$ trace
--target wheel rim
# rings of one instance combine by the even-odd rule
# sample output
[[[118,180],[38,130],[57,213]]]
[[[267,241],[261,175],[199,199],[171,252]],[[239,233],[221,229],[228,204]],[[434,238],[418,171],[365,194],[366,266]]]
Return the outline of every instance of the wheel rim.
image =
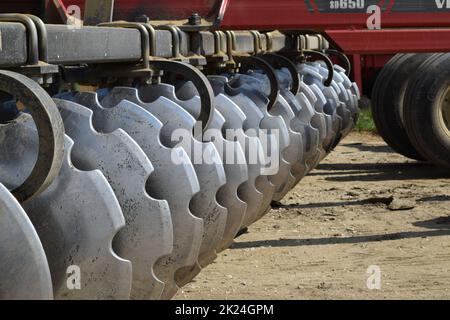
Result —
[[[450,87],[445,93],[443,101],[440,106],[440,120],[447,135],[450,136]]]

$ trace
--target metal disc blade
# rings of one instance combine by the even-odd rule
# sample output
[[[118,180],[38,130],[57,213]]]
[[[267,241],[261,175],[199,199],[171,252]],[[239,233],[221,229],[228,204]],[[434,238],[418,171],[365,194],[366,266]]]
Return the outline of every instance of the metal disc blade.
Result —
[[[342,84],[347,91],[350,96],[351,101],[350,102],[349,108],[352,113],[353,120],[356,125],[357,120],[359,116],[360,109],[359,108],[359,102],[361,95],[357,84],[351,81],[343,68],[337,65],[334,65],[335,75],[335,81]]]
[[[289,91],[291,87],[292,85],[292,79],[290,73],[286,68],[281,68],[283,69],[276,70],[277,76],[283,89],[282,92],[289,92],[282,95],[288,102],[297,118],[307,126],[312,126],[318,135],[320,140],[325,140],[328,133],[331,127],[327,123],[327,118],[331,118],[323,112],[323,104],[317,103],[319,99],[315,96],[313,91],[303,82],[300,82],[299,91],[293,100],[293,94]]]
[[[306,107],[306,111],[305,115],[306,117],[314,128],[318,129],[322,128],[323,124],[321,118],[323,118],[325,123],[325,128],[321,131],[325,131],[325,136],[323,139],[322,145],[325,151],[329,152],[331,148],[330,147],[335,139],[336,133],[333,127],[333,119],[332,115],[327,113],[324,108],[325,106],[320,103],[317,103],[318,99],[311,88],[302,81],[300,84],[300,88],[299,92],[296,97]]]
[[[290,82],[286,87],[285,83],[284,97],[288,102],[298,120],[293,125],[295,131],[301,132],[303,139],[303,161],[293,166],[293,172],[296,179],[294,183],[286,188],[281,194],[286,193],[286,189],[294,187],[310,170],[310,165],[317,161],[319,155],[326,154],[323,145],[326,133],[328,130],[327,117],[323,110],[323,106],[320,102],[320,100],[308,86],[304,82],[300,82],[299,91],[295,97],[290,91],[286,93],[286,89],[290,87]],[[279,75],[285,73],[286,83],[291,80],[289,72],[282,69],[276,72]],[[331,118],[330,123],[329,127],[331,128]],[[333,134],[330,139],[334,138]]]
[[[286,155],[289,151],[290,142],[289,131],[285,122],[281,116],[275,115],[268,111],[268,100],[264,94],[257,89],[252,88],[248,83],[255,83],[255,79],[245,75],[233,74],[232,78],[236,87],[233,88],[226,77],[211,77],[211,81],[218,83],[214,85],[219,92],[223,92],[244,111],[248,119],[244,124],[244,129],[249,132],[256,131],[253,135],[260,139],[265,158],[264,163],[266,163],[264,173],[267,177],[265,179],[261,177],[256,180],[256,187],[265,194],[258,214],[247,225],[256,221],[266,214],[270,209],[270,205],[277,191],[290,180],[293,178],[290,172],[291,165],[286,159]]]
[[[90,170],[99,169],[105,176],[113,189],[121,207],[127,224],[118,234],[114,240],[113,246],[120,256],[130,260],[133,265],[133,276],[132,297],[151,298],[160,294],[153,291],[159,289],[158,280],[153,271],[153,266],[160,257],[170,252],[170,242],[172,238],[170,220],[170,213],[167,202],[150,197],[146,191],[146,184],[153,170],[151,163],[140,147],[130,136],[120,129],[108,134],[103,134],[96,131],[92,124],[92,111],[71,101],[55,99],[64,121],[66,132],[75,142],[72,154],[76,166],[82,169]]]
[[[125,223],[120,207],[110,186],[100,171],[83,172],[76,169],[71,161],[72,140],[66,136],[64,160],[60,173],[51,185],[39,196],[26,202],[24,205],[40,237],[49,262],[52,278],[55,299],[129,299],[131,283],[131,263],[117,256],[110,246],[113,238]],[[33,166],[37,152],[38,142],[36,138],[37,132],[30,116],[24,114],[9,125],[9,136],[14,138],[14,145],[18,142],[28,144],[25,149],[9,156],[17,161],[9,161],[9,166],[2,176],[9,172],[23,173]],[[74,284],[69,286],[69,274],[72,270],[79,270],[79,287]],[[19,183],[21,177],[17,175],[9,175],[10,183]]]
[[[315,106],[316,109],[320,108],[322,110],[327,114],[332,116],[333,122],[333,128],[337,135],[340,129],[341,130],[342,123],[342,119],[337,114],[340,103],[339,99],[336,99],[337,94],[334,88],[336,88],[336,84],[332,82],[333,87],[325,87],[323,83],[325,78],[317,69],[309,65],[299,64],[298,67],[299,75],[300,73],[302,79],[309,87],[311,89],[318,100]]]
[[[337,141],[341,138],[341,128],[342,118],[339,114],[340,107],[338,111],[337,105],[332,103],[328,103],[326,98],[322,91],[317,84],[313,83],[308,86],[309,88],[317,98],[316,106],[321,105],[323,110],[325,114],[329,115],[331,119],[331,137],[327,136],[327,139],[323,140],[325,141],[329,140],[331,143],[325,145],[324,149],[329,151],[335,146]]]
[[[352,83],[348,84],[349,88],[344,87],[344,79],[338,71],[333,74],[332,88],[326,88],[324,89],[324,94],[332,101],[329,103],[336,103],[336,107],[338,112],[342,119],[342,128],[341,132],[342,136],[346,136],[354,127],[352,115],[353,109],[353,95],[350,89]],[[320,64],[319,62],[316,62],[310,66],[314,67],[323,77],[328,77],[328,69]],[[325,89],[329,89],[326,92]]]
[[[221,242],[217,246],[216,251],[222,251],[233,243],[233,239],[240,230],[247,206],[245,202],[240,199],[237,193],[237,188],[248,179],[248,172],[244,153],[239,143],[235,141],[227,140],[223,133],[223,127],[226,121],[221,113],[216,109],[211,124],[207,129],[203,136],[204,141],[212,142],[218,151],[225,171],[226,179],[226,184],[219,191],[217,195],[217,200],[223,207],[227,208],[228,214]],[[175,84],[177,89],[175,94],[172,86],[165,84],[153,86],[151,92],[164,96],[175,102],[181,106],[195,118],[200,114],[201,106],[201,102],[196,89],[191,81],[179,81]],[[221,99],[224,95],[215,97],[216,101]],[[171,96],[163,93],[163,91],[171,93]],[[164,85],[164,91],[160,88]],[[206,266],[201,263],[201,267]],[[210,261],[204,261],[209,263]]]
[[[345,84],[346,89],[347,88],[351,88],[351,92],[355,95],[357,100],[359,100],[361,97],[360,91],[358,85],[354,82],[352,82],[346,73],[346,70],[340,66],[336,64],[333,67],[336,72],[341,76]]]
[[[156,137],[163,148],[158,155],[158,150],[148,146],[147,151],[152,153],[155,158],[160,159],[157,175],[153,177],[154,183],[149,182],[153,188],[153,192],[157,192],[169,202],[172,214],[173,234],[174,245],[172,253],[158,260],[155,266],[155,272],[158,277],[165,285],[162,289],[161,298],[167,299],[174,295],[179,288],[177,283],[176,272],[182,268],[194,265],[198,257],[202,239],[203,229],[203,220],[194,215],[190,208],[190,204],[193,198],[200,190],[199,182],[193,166],[187,154],[182,147],[174,146],[171,140],[171,127],[164,122],[159,120],[157,116],[147,110],[139,97],[136,89],[125,87],[116,87],[107,94],[101,101],[102,106],[106,108],[112,108],[121,103],[133,103],[150,115],[160,123]],[[184,179],[171,179],[172,174],[180,173]],[[148,145],[148,136],[140,138],[142,145]],[[180,167],[177,171],[170,171],[176,164],[177,160]],[[174,191],[180,189],[180,194]],[[168,105],[173,106],[170,100]]]
[[[303,140],[302,133],[293,129],[300,127],[299,121],[294,114],[293,109],[285,98],[288,94],[288,90],[283,90],[278,96],[277,101],[270,111],[271,115],[281,117],[286,125],[289,137],[287,145],[281,148],[280,160],[280,169],[278,175],[270,178],[276,187],[276,191],[274,195],[273,200],[279,201],[284,196],[287,185],[291,185],[295,180],[295,177],[292,171],[292,166],[303,161]],[[240,75],[241,80],[239,81],[246,84],[239,87],[242,88],[249,86],[253,89],[248,93],[246,93],[252,100],[257,101],[257,97],[252,96],[250,92],[259,90],[262,92],[267,92],[269,84],[268,79],[265,75],[257,72],[255,72],[250,75]],[[262,106],[259,107],[264,110]]]
[[[181,140],[180,146],[184,148],[193,162],[200,186],[200,192],[192,199],[190,207],[193,214],[202,219],[204,224],[203,239],[197,261],[189,265],[182,266],[175,270],[175,279],[177,283],[183,285],[199,272],[200,264],[215,258],[216,254],[215,249],[222,236],[227,217],[226,209],[219,204],[216,199],[217,192],[226,182],[225,173],[218,153],[212,143],[203,143],[196,138],[201,136],[201,132],[194,137],[192,133],[195,127],[196,121],[191,115],[178,105],[164,97],[150,103],[145,102],[140,99],[149,95],[147,91],[153,90],[152,85],[138,90],[128,88],[129,100],[139,105],[151,113],[165,124],[161,132],[162,141],[172,147],[178,145],[175,140]],[[172,296],[177,291],[173,290],[164,293],[164,297]],[[203,155],[207,155],[211,162],[203,160]]]
[[[223,128],[228,132],[232,132],[241,146],[244,152],[246,159],[248,171],[248,180],[239,186],[238,191],[238,195],[243,201],[247,203],[247,208],[241,228],[246,227],[252,223],[261,212],[265,210],[264,201],[268,198],[272,199],[275,187],[269,180],[267,175],[263,175],[262,164],[265,160],[264,150],[261,142],[257,136],[249,136],[245,130],[247,124],[250,128],[249,120],[255,120],[248,117],[261,116],[260,121],[262,118],[262,114],[257,107],[253,105],[253,109],[254,113],[247,114],[238,106],[234,100],[238,97],[246,99],[241,93],[237,96],[231,96],[220,93],[216,95],[215,104],[216,108],[223,116],[226,120]],[[217,93],[224,89],[222,80],[228,78],[216,77],[208,77],[211,83]]]
[[[268,100],[264,95],[257,91],[258,86],[265,85],[259,78],[256,83],[252,76],[240,75],[245,84],[235,89],[245,95],[247,102],[249,98],[261,111],[263,116],[258,128],[269,130],[269,132],[277,132],[276,143],[273,144],[272,152],[278,152],[279,162],[279,167],[278,172],[274,175],[270,176],[270,181],[276,186],[276,193],[289,177],[291,162],[300,155],[295,151],[293,145],[296,143],[290,140],[298,138],[292,130],[291,125],[284,117],[289,111],[280,95],[277,102],[269,112],[268,109]],[[241,105],[251,111],[247,106],[248,102]],[[266,156],[269,152],[265,150]],[[287,112],[284,112],[286,107]],[[250,125],[257,125],[255,123]]]
[[[165,97],[178,105],[183,107],[187,111],[196,119],[200,116],[201,108],[197,102],[196,93],[197,95],[196,89],[191,87],[192,82],[188,81],[183,81],[183,88],[181,92],[175,92],[175,87],[172,85],[164,83],[156,84],[151,86],[152,90],[145,90],[140,92],[140,98],[147,102],[152,102],[157,100],[161,97]],[[180,93],[183,94],[184,99],[180,99]]]
[[[153,198],[167,200],[170,210],[170,214],[154,215],[150,216],[153,230],[167,231],[160,243],[156,242],[153,250],[158,259],[172,253],[173,241],[172,216],[179,211],[179,206],[186,208],[193,195],[198,189],[198,183],[193,168],[189,164],[173,165],[171,161],[172,150],[163,146],[158,137],[162,126],[161,122],[136,104],[124,100],[117,105],[106,108],[100,104],[97,94],[92,92],[82,92],[73,96],[72,100],[90,109],[93,113],[93,123],[95,128],[102,133],[110,133],[116,130],[121,129],[128,133],[144,152],[151,162],[155,169],[147,180],[146,191]],[[173,202],[173,184],[168,189],[167,176],[169,172],[178,176],[179,197],[174,200],[179,201],[179,205]],[[151,296],[146,298],[159,299],[164,288],[164,282],[155,275],[154,282]],[[186,159],[187,155],[180,150],[176,150],[177,159]],[[136,293],[132,298],[141,298]],[[151,140],[147,137],[156,137]]]
[[[31,222],[18,202],[6,188],[0,183],[0,296],[0,300],[35,300],[52,299],[53,295],[51,278],[46,256],[39,238]]]
[[[225,173],[220,155],[212,142],[202,142],[201,134],[194,134],[189,137],[190,141],[185,140],[181,144],[191,156],[200,184],[200,192],[192,199],[191,206],[193,212],[203,219],[204,225],[204,231],[202,244],[198,260],[198,266],[205,266],[210,263],[217,257],[216,248],[222,239],[227,217],[227,210],[217,202],[217,194],[220,188],[225,185],[226,181]],[[195,125],[196,121],[189,113],[180,106],[173,102],[172,105],[173,114],[169,114],[164,102],[165,98],[161,98],[152,104],[148,104],[147,108],[156,114],[155,115],[167,123],[170,123],[180,129],[184,129],[188,133],[192,132],[197,129]],[[178,272],[178,278],[180,283],[184,284],[189,281],[200,271],[196,265],[190,270],[186,269]],[[147,91],[153,91],[153,86],[142,87],[139,91],[139,95],[144,99]],[[195,99],[193,108],[200,110],[199,100]],[[204,155],[199,157],[199,151]]]
[[[325,92],[325,87],[323,83],[324,79],[322,75],[314,68],[309,65],[303,64],[298,64],[297,68],[301,76],[302,81],[306,83],[314,93],[324,107],[323,108],[326,113],[332,116],[333,122],[333,130],[335,134],[332,145],[326,148],[332,149],[342,139],[343,123],[343,118],[341,117],[343,109],[341,104],[339,100],[337,102],[335,99],[336,95],[330,95],[326,98],[325,93],[330,94],[334,90],[330,88]]]
[[[196,258],[201,243],[202,221],[197,218],[190,212],[189,205],[193,198],[200,190],[199,183],[193,166],[186,152],[180,147],[171,148],[163,144],[160,139],[163,125],[154,115],[138,105],[126,99],[130,92],[130,88],[118,88],[110,92],[101,100],[101,104],[91,96],[88,103],[89,96],[86,92],[81,97],[83,101],[94,113],[94,117],[102,118],[105,126],[103,130],[114,130],[121,128],[130,134],[150,159],[155,169],[147,184],[147,191],[156,198],[167,200],[170,208],[173,226],[173,238],[174,248],[172,252],[158,261],[155,267],[155,273],[168,288],[177,288],[174,277],[175,270],[190,263]],[[160,297],[164,290],[164,286],[160,286]],[[133,89],[131,94],[137,94]],[[173,175],[177,179],[170,179]]]
[[[222,240],[217,248],[217,252],[223,251],[233,243],[235,237],[240,230],[247,210],[247,203],[239,196],[238,191],[241,186],[249,180],[248,170],[244,151],[240,143],[226,136],[215,134],[213,142],[221,155],[225,170],[227,183],[220,189],[217,196],[217,200],[228,210],[228,216]],[[214,117],[210,127],[210,129],[216,130],[220,133],[224,133],[226,121],[233,120],[225,118],[220,111],[216,110],[217,116]],[[224,108],[237,108],[234,103],[223,95],[219,95],[215,97],[215,104],[224,106]],[[205,137],[208,141],[212,140],[208,135],[208,130]]]

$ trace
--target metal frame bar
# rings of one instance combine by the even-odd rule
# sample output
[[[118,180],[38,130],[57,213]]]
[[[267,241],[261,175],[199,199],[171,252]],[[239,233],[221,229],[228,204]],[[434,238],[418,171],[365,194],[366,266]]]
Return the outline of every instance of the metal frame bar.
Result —
[[[93,63],[106,63],[139,61],[142,57],[141,48],[141,37],[139,31],[126,28],[102,27],[85,27],[79,28],[63,25],[45,25],[45,29],[41,30],[47,34],[47,53],[48,63],[62,65]],[[4,47],[0,55],[0,68],[23,65],[23,58],[28,56],[29,45],[25,44]],[[154,51],[156,57],[163,58],[174,58],[172,48],[173,43],[171,32],[164,30],[155,30],[156,47]],[[270,42],[272,48],[271,52],[293,49],[294,45],[289,36],[279,33],[275,33],[270,36],[271,41],[267,41],[267,37],[262,33],[260,45],[267,51]],[[249,31],[239,31],[234,34],[235,51],[244,54],[252,54],[254,50],[254,34]],[[196,50],[200,49],[203,54],[210,53],[214,55],[215,49],[214,32],[202,32],[203,37],[196,37],[195,46]],[[7,31],[16,39],[27,39],[27,31],[18,23],[0,23],[0,32]],[[179,37],[180,53],[187,55],[191,49],[191,38],[196,35],[178,30],[183,36]],[[311,41],[311,45],[316,46],[308,49],[320,50],[324,48],[317,47],[320,42],[317,35],[313,35],[317,41]],[[44,56],[39,60],[45,60]]]

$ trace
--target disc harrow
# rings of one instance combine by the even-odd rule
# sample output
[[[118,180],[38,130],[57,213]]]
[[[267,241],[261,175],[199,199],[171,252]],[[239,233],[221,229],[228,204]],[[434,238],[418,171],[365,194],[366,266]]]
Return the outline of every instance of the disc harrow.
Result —
[[[352,129],[358,117],[359,90],[349,79],[341,67],[330,65],[329,61],[298,60],[304,54],[294,46],[285,48],[292,36],[279,33],[270,36],[262,33],[242,31],[238,38],[232,31],[212,33],[211,41],[198,40],[200,48],[193,48],[195,30],[185,32],[181,27],[122,22],[102,24],[102,28],[79,28],[68,34],[66,29],[55,26],[48,29],[65,37],[76,35],[85,42],[98,30],[112,37],[120,33],[122,45],[132,51],[133,58],[116,48],[109,48],[98,58],[95,44],[88,53],[44,54],[43,41],[37,41],[34,56],[46,58],[35,64],[0,72],[0,193],[0,299],[169,299],[217,258],[217,254],[229,248],[237,235],[267,214],[274,202],[280,202]],[[325,47],[312,48],[324,58]],[[294,58],[278,55],[286,52],[294,54]],[[8,69],[10,64],[3,64],[0,55],[0,67]]]

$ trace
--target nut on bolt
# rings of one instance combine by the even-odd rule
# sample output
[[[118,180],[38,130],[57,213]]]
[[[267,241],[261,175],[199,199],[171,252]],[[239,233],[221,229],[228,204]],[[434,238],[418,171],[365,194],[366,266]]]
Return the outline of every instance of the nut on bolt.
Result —
[[[144,14],[140,14],[142,15],[138,15],[135,19],[135,22],[142,23],[148,23],[150,20],[148,16]]]
[[[188,24],[191,25],[200,25],[201,23],[201,16],[197,13],[193,13],[188,19]]]

